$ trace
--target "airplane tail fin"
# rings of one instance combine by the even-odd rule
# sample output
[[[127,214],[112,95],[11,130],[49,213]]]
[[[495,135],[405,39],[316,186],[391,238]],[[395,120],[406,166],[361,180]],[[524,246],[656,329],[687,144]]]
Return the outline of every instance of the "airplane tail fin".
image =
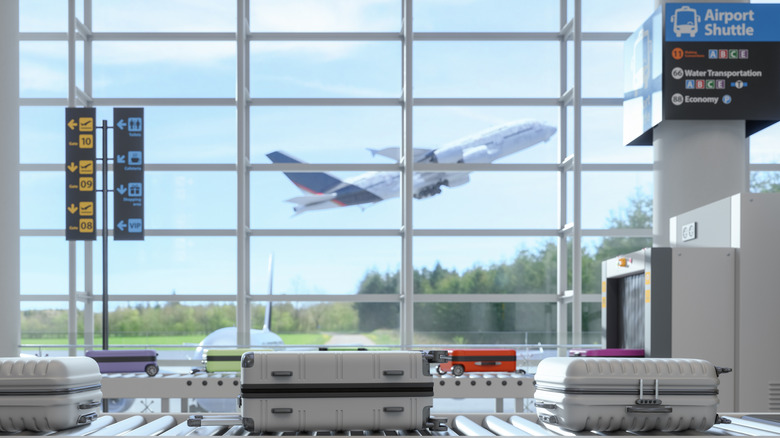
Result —
[[[343,183],[341,180],[329,174],[322,172],[283,172],[296,186],[305,191],[314,194],[320,194],[325,193]],[[267,156],[273,163],[300,163],[302,162],[280,151],[268,153]]]
[[[274,265],[273,252],[269,257],[269,264],[268,269],[269,275],[268,294],[272,296],[273,290],[273,281]],[[272,301],[269,301],[266,308],[264,320],[263,331],[270,331],[272,306]]]

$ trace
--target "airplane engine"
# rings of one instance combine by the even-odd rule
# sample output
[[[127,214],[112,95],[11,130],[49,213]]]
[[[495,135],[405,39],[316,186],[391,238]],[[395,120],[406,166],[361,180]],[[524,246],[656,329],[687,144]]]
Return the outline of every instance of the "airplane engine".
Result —
[[[462,162],[467,163],[489,163],[492,159],[491,155],[487,146],[482,145],[468,149],[464,152]]]
[[[461,148],[457,147],[446,147],[431,152],[431,157],[430,161],[436,163],[454,163],[461,162],[463,158],[463,152]]]
[[[448,179],[443,184],[450,187],[456,187],[468,183],[470,179],[468,173],[453,173],[448,175]]]

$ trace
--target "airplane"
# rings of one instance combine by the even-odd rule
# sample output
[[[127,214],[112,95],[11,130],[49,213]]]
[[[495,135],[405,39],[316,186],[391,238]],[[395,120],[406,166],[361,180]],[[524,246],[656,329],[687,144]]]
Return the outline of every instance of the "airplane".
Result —
[[[323,172],[284,172],[287,177],[306,194],[286,200],[295,204],[294,209],[295,215],[306,211],[347,206],[372,204],[400,195],[400,172],[369,172],[344,180]],[[556,132],[556,128],[540,121],[526,120],[504,124],[465,138],[444,145],[436,149],[414,149],[414,161],[418,163],[489,163],[544,141],[548,141]],[[421,199],[440,194],[442,185],[452,188],[469,183],[469,172],[446,171],[448,172],[416,172],[413,178],[414,198]],[[275,151],[266,155],[274,163],[300,163],[302,162],[281,151]],[[380,155],[398,160],[400,156],[400,147],[390,147],[381,150],[369,149],[373,155]]]

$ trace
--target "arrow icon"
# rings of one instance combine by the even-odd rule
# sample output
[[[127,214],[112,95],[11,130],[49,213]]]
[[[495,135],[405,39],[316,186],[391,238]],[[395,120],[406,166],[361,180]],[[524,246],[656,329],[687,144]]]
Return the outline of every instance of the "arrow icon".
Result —
[[[116,162],[118,164],[122,164],[126,163],[126,156],[124,155],[117,155]]]
[[[74,204],[72,203],[67,209],[71,214],[75,214],[78,210],[78,207]]]
[[[126,125],[126,124],[124,120],[125,119],[119,119],[121,120],[117,123],[117,127],[121,130],[125,130],[124,129]]]
[[[78,167],[75,163],[71,162],[67,167],[68,170],[73,173],[74,172],[78,169]]]
[[[72,119],[67,123],[67,127],[71,129],[72,130],[74,130],[77,124],[77,122],[73,119]]]
[[[116,190],[120,195],[124,195],[127,191],[127,187],[126,189],[124,185],[119,186],[121,187],[116,188]]]
[[[126,225],[124,221],[124,219],[117,224],[117,229],[118,227],[121,231],[125,231]]]

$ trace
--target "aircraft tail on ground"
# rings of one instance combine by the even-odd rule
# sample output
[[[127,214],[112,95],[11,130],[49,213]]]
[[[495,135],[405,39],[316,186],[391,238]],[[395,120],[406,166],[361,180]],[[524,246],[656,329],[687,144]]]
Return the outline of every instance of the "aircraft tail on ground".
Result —
[[[326,193],[330,190],[335,188],[343,183],[341,180],[329,174],[322,172],[283,172],[296,186],[305,191],[314,194],[321,194]],[[301,163],[301,161],[279,151],[268,153],[267,156],[273,163]]]

